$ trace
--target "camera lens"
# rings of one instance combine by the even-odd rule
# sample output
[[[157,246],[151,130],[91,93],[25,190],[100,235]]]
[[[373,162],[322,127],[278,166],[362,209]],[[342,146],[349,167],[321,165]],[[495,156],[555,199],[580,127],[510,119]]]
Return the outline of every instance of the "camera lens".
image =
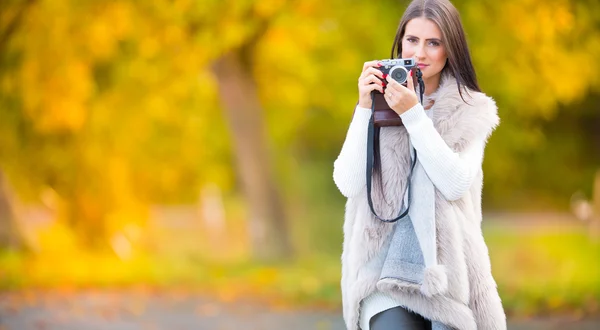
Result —
[[[403,83],[406,82],[408,74],[407,70],[402,66],[396,66],[390,70],[390,76],[399,83]]]

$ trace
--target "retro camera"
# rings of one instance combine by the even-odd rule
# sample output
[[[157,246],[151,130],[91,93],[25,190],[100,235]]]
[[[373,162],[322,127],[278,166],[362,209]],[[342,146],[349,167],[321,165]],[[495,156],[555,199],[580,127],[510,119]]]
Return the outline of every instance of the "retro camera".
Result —
[[[393,78],[396,81],[401,84],[405,84],[407,80],[409,73],[413,68],[416,68],[416,64],[414,59],[410,58],[402,58],[398,59],[388,59],[379,61],[383,65],[377,68],[383,73],[387,74]]]
[[[376,127],[393,126],[403,126],[402,121],[396,112],[390,108],[382,93],[376,90],[372,91],[374,124]],[[401,58],[399,59],[394,59],[380,60],[381,66],[377,67],[381,72],[390,76],[397,82],[406,86],[409,72],[413,71],[417,72],[419,70],[414,59],[410,58]],[[418,83],[418,79],[414,79],[413,82],[415,89]],[[383,87],[385,89],[386,85],[384,80]],[[416,77],[420,77],[417,73]]]

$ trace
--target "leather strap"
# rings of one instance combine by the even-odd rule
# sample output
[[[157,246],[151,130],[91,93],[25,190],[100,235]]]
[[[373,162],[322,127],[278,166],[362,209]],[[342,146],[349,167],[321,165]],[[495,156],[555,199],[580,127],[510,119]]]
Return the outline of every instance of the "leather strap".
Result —
[[[379,137],[380,129],[375,132],[374,114],[375,112],[375,91],[371,92],[372,102],[372,111],[368,126],[367,149],[367,167],[366,171],[367,193],[369,207],[373,215],[378,219],[384,222],[392,223],[404,218],[408,215],[411,199],[411,179],[413,171],[417,161],[417,154],[415,149],[411,147],[411,151],[413,154],[413,161],[412,161],[410,173],[407,180],[408,199],[403,211],[401,208],[398,216],[392,219],[384,219],[377,214],[374,209],[371,195],[372,185],[372,180],[374,156],[374,148],[379,148],[379,144],[375,145],[375,133]],[[417,76],[420,89],[420,100],[422,105],[424,90],[424,83],[422,79],[422,73],[417,69]]]

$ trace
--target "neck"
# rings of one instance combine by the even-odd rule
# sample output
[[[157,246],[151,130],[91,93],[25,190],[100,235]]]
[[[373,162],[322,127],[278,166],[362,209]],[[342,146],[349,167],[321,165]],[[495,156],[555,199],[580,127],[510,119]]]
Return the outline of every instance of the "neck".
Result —
[[[441,78],[441,74],[437,74],[437,75],[427,78],[423,77],[423,81],[425,86],[425,90],[424,95],[428,96],[433,93],[438,89],[440,82]]]

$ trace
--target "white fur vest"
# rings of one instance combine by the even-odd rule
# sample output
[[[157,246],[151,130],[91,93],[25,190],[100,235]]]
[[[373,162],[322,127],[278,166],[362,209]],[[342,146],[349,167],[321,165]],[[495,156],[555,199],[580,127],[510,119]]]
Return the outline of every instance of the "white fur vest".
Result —
[[[471,186],[462,197],[454,201],[448,201],[436,188],[435,195],[435,224],[437,251],[437,263],[443,267],[445,273],[441,277],[437,270],[424,269],[422,284],[404,280],[400,276],[381,278],[382,269],[396,223],[385,223],[373,217],[367,202],[366,187],[356,196],[348,199],[346,206],[342,260],[342,288],[344,319],[349,330],[357,330],[361,300],[377,289],[387,293],[401,301],[405,307],[418,313],[431,320],[462,330],[506,330],[506,319],[492,274],[488,252],[481,230],[481,194],[483,174],[480,168]],[[489,136],[499,122],[495,102],[484,94],[465,90],[461,99],[454,77],[444,76],[438,89],[429,99],[434,100],[433,122],[436,129],[448,146],[456,153],[466,150],[476,137]],[[384,198],[373,188],[373,203],[381,216],[390,217],[401,208],[401,197],[405,192],[410,171],[410,144],[408,134],[405,127],[387,127],[381,129],[380,146]],[[421,287],[425,284],[437,288],[433,290]],[[411,196],[416,200],[420,196]]]

